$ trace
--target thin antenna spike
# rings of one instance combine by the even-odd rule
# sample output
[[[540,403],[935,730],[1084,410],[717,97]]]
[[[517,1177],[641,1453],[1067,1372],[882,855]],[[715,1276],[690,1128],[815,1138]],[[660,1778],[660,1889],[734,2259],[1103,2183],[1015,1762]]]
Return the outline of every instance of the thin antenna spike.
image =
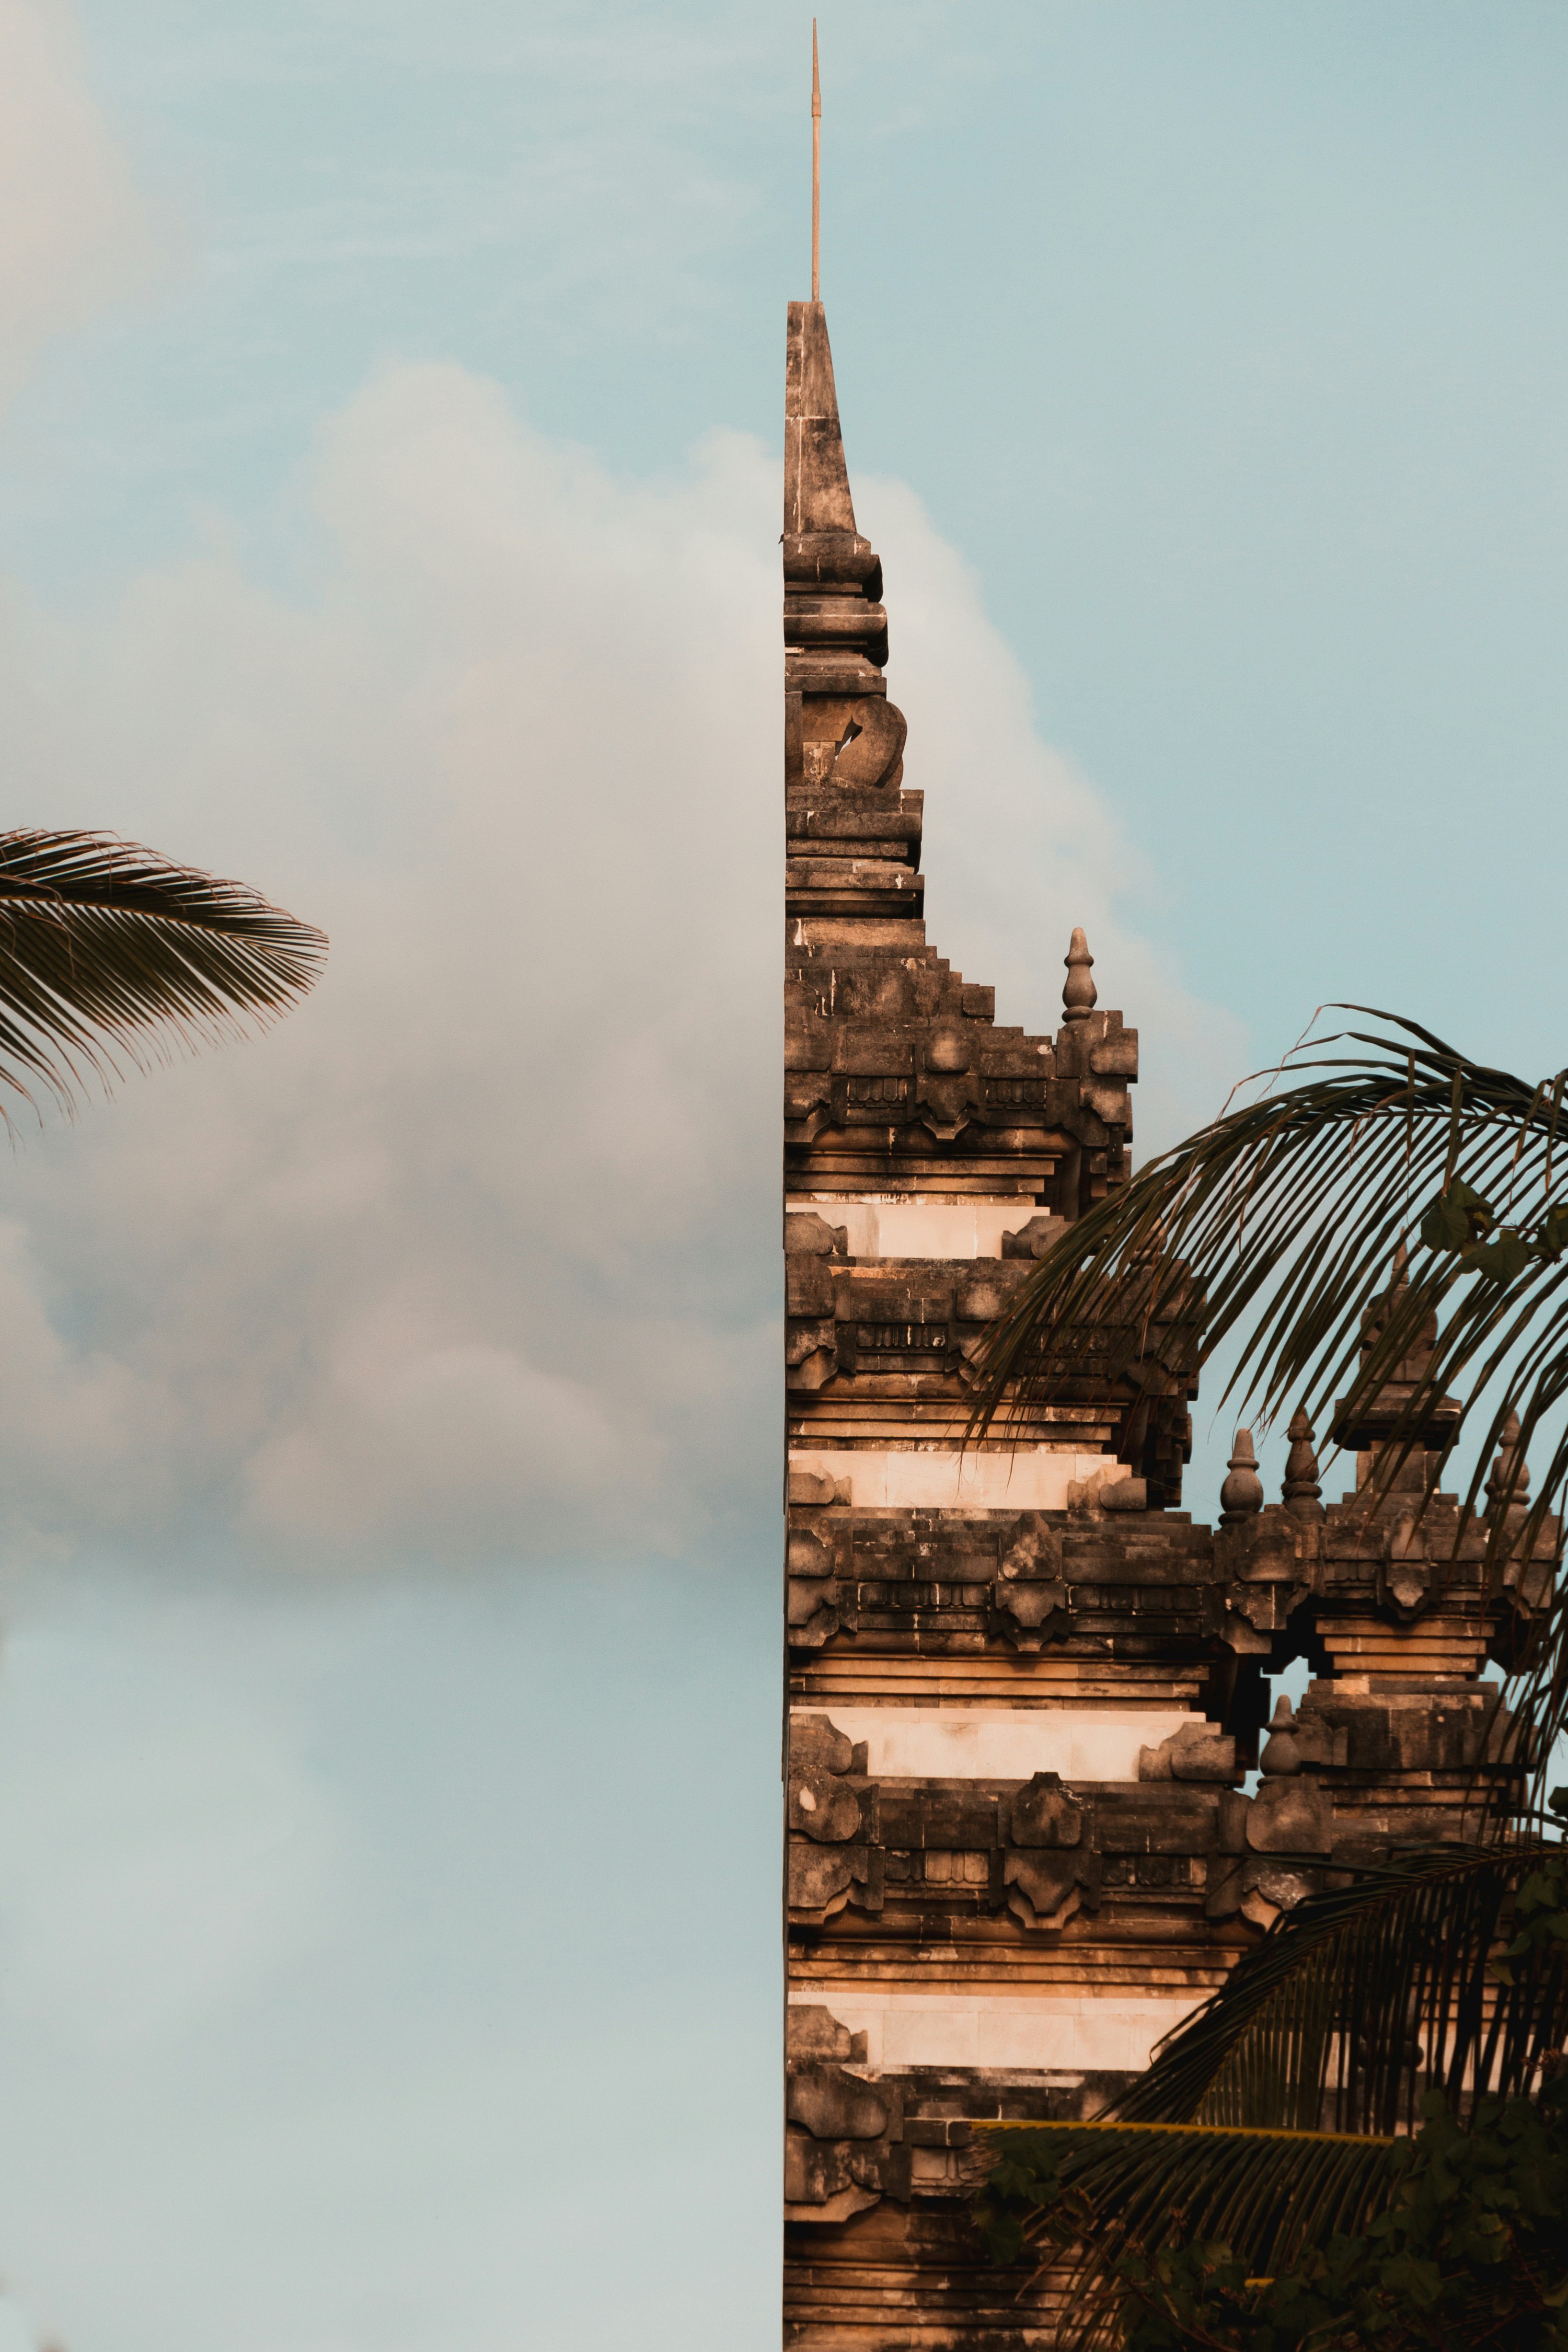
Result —
[[[821,106],[816,21],[814,17],[812,31],[812,52],[813,68],[812,110],[813,160],[812,166],[812,301],[820,302],[820,197]]]

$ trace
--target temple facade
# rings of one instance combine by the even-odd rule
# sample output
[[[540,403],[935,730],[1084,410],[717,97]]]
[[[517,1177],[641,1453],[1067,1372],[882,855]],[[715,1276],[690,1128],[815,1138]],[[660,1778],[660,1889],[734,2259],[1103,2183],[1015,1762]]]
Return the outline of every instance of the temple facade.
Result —
[[[1551,1572],[1546,1552],[1483,1590],[1478,1526],[1451,1567],[1458,1505],[1441,1496],[1416,1520],[1435,1456],[1413,1455],[1394,1495],[1322,1504],[1311,1430],[1297,1419],[1281,1499],[1267,1500],[1243,1431],[1212,1530],[1179,1509],[1195,1383],[1190,1331],[1152,1327],[1133,1372],[1112,1386],[1089,1378],[965,1451],[973,1361],[989,1324],[1056,1233],[1128,1174],[1137,1033],[1100,1004],[1082,932],[1068,945],[1062,1026],[1047,1038],[998,1022],[993,989],[954,972],[925,939],[921,791],[906,787],[906,721],[888,694],[889,626],[879,560],[856,525],[822,305],[788,309],[784,530],[786,894],[784,1228],[787,1326],[787,1919],[785,2342],[798,2352],[1019,2352],[1052,2343],[1049,2296],[986,2266],[966,2210],[986,2124],[1092,2114],[1288,1907],[1340,1864],[1454,1834],[1463,1805],[1510,1801],[1489,1664],[1510,1664]],[[1398,1403],[1396,1385],[1357,1429],[1335,1429],[1364,1484]],[[1268,1730],[1268,1677],[1304,1657],[1313,1677],[1299,1711],[1282,1700]]]

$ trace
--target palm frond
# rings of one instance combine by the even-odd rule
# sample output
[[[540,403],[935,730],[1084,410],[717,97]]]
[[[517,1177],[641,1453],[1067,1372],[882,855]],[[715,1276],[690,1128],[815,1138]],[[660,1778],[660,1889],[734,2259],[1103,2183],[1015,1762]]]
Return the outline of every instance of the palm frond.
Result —
[[[1051,2199],[1023,2229],[1022,2240],[1042,2263],[1036,2282],[1059,2268],[1058,2342],[1065,2352],[1118,2341],[1126,2288],[1120,2266],[1130,2252],[1155,2250],[1173,2239],[1222,2243],[1256,2276],[1268,2277],[1295,2268],[1309,2250],[1339,2233],[1356,2235],[1386,2203],[1403,2168],[1408,2142],[1393,2137],[1111,2124],[1028,2125],[984,2132],[993,2159],[1047,2182]]]
[[[1234,1337],[1240,1345],[1222,1401],[1239,1394],[1260,1421],[1298,1405],[1345,1431],[1397,1375],[1400,1407],[1383,1464],[1390,1478],[1416,1446],[1447,1460],[1465,1434],[1484,1424],[1460,1523],[1473,1519],[1492,1454],[1517,1412],[1519,1472],[1533,1439],[1544,1433],[1550,1451],[1528,1508],[1514,1508],[1511,1488],[1489,1525],[1489,1568],[1547,1539],[1568,1481],[1568,1159],[1567,1072],[1535,1083],[1473,1061],[1419,1024],[1373,1008],[1347,1005],[1394,1034],[1346,1031],[1305,1049],[1286,1085],[1212,1121],[1067,1228],[1013,1297],[977,1360],[972,1435],[1000,1428],[1026,1405],[1092,1373],[1106,1386],[1133,1372],[1152,1325],[1184,1319],[1201,1363]],[[1568,1643],[1560,1619],[1531,1669],[1527,1696],[1545,1750],[1568,1722]],[[1404,1286],[1386,1295],[1399,1245],[1410,1252]],[[1367,1311],[1387,1301],[1373,1344],[1363,1346]]]
[[[1423,2095],[1439,2090],[1461,2117],[1482,2095],[1507,2097],[1529,2091],[1568,2035],[1568,1946],[1547,1935],[1527,1965],[1499,1967],[1497,1956],[1514,1927],[1522,1888],[1528,1912],[1563,1868],[1563,1846],[1525,1839],[1503,1847],[1442,1847],[1359,1873],[1353,1885],[1312,1895],[1279,1919],[1262,1944],[1239,1961],[1217,1993],[1161,2046],[1149,2070],[1114,2105],[1121,2119],[1390,2135],[1415,2128]]]
[[[1438,1849],[1360,1874],[1352,1885],[1313,1895],[1281,1918],[1207,2003],[1161,2046],[1149,2070],[1095,2120],[987,2132],[995,2166],[1049,2187],[1022,2234],[1049,2269],[1064,2263],[1064,2346],[1115,2342],[1126,2293],[1125,2256],[1198,2240],[1225,2244],[1251,2274],[1286,2273],[1339,2232],[1356,2236],[1394,2193],[1425,2096],[1438,2091],[1456,2121],[1475,2114],[1480,2102],[1534,2092],[1568,2039],[1568,1857],[1562,1844],[1525,1840],[1505,1849]]]
[[[120,1073],[120,1055],[139,1068],[170,1049],[234,1037],[279,1017],[318,978],[328,946],[323,935],[242,885],[174,865],[144,848],[100,833],[29,831],[0,834],[0,1085],[28,1102],[39,1083],[68,1110],[79,1100],[89,1077],[107,1087]]]

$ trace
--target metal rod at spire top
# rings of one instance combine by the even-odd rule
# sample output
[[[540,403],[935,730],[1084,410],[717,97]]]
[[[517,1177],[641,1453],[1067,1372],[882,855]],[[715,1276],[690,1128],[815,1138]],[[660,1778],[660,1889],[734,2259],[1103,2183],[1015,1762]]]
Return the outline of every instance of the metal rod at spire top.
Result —
[[[816,21],[814,17],[812,32],[813,72],[812,102],[813,162],[812,170],[812,301],[820,302],[820,169],[821,149],[821,98],[819,79]]]

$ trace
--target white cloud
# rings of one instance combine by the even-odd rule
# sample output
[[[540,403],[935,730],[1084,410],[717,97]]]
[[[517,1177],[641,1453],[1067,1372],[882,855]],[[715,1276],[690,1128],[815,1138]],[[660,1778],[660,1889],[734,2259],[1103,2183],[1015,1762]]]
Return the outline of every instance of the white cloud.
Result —
[[[0,1478],[24,1543],[172,1545],[226,1529],[271,1556],[305,1561],[660,1548],[710,1539],[775,1476],[779,667],[775,467],[749,441],[716,438],[682,481],[628,485],[517,421],[499,390],[452,366],[388,373],[322,433],[310,492],[325,547],[316,597],[290,603],[221,553],[138,579],[108,618],[68,623],[13,603],[1,656],[26,817],[103,824],[259,885],[333,932],[333,963],[315,999],[268,1041],[136,1083],[76,1130],[33,1139],[4,1175],[14,1236],[0,1267],[31,1328],[42,1374],[19,1419],[0,1420]],[[1002,1017],[1050,1020],[1068,925],[1089,921],[1108,996],[1144,1024],[1203,1108],[1232,1072],[1235,1034],[1185,997],[1114,910],[1127,853],[1100,799],[1036,739],[1020,672],[963,569],[904,490],[881,485],[865,503],[888,554],[898,693],[912,719],[910,781],[927,787],[932,937],[977,977],[1003,981]]]
[[[426,1527],[433,1545],[443,1520],[501,1552],[512,1543],[519,1505],[533,1491],[590,1495],[615,1465],[617,1480],[647,1490],[656,1486],[658,1465],[634,1428],[629,1456],[587,1387],[538,1370],[516,1350],[485,1342],[430,1342],[387,1301],[363,1327],[348,1330],[308,1422],[298,1422],[261,1445],[246,1468],[249,1514],[257,1525],[301,1540],[385,1537],[388,1501],[398,1505],[403,1523]]]
[[[0,0],[0,395],[14,390],[42,346],[58,331],[83,323],[104,305],[142,281],[153,265],[153,239],[147,211],[135,185],[127,159],[89,88],[74,12],[59,0]]]

